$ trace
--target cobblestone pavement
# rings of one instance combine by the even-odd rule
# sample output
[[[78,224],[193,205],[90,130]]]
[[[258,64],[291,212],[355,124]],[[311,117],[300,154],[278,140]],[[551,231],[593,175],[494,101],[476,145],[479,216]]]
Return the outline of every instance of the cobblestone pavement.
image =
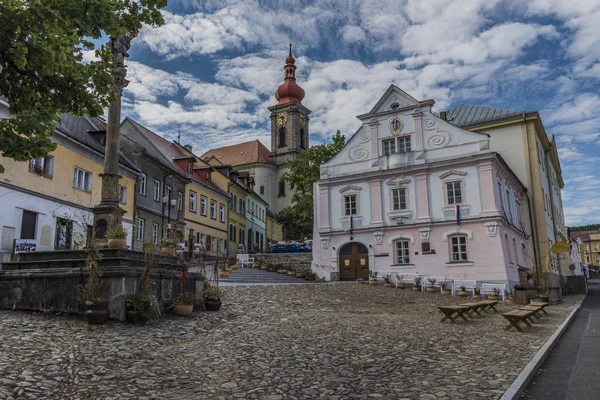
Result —
[[[230,287],[227,291],[222,310],[216,313],[198,312],[188,319],[166,315],[159,321],[143,327],[110,321],[106,326],[92,327],[75,318],[24,312],[0,311],[0,399],[271,399],[458,399],[499,398],[524,366],[567,315],[566,311],[549,309],[549,315],[523,333],[504,330],[505,322],[499,314],[487,315],[456,324],[442,323],[434,305],[459,303],[459,299],[440,295],[353,284]],[[505,311],[517,306],[501,304],[498,310]]]

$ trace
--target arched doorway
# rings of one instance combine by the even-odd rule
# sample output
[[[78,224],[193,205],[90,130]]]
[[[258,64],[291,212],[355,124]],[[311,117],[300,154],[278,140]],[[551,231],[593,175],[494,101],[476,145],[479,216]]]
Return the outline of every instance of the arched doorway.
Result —
[[[354,280],[358,278],[368,279],[369,273],[369,265],[368,250],[366,246],[360,243],[353,242],[345,245],[339,250],[338,263],[340,274],[340,280]]]

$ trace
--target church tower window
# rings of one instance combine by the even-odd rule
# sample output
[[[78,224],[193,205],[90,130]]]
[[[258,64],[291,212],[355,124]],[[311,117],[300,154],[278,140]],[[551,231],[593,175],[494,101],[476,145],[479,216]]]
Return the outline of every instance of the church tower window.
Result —
[[[300,131],[300,146],[302,149],[306,148],[304,136],[304,129],[301,128]]]
[[[279,134],[278,147],[283,148],[281,147],[286,147],[286,129],[285,127],[281,127],[279,130]]]
[[[278,195],[280,197],[285,197],[285,182],[284,180],[280,180],[279,182]]]

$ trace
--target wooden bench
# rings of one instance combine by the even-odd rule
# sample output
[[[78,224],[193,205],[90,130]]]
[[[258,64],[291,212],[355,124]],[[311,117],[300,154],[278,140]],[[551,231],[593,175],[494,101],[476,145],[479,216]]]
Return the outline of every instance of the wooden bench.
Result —
[[[473,295],[475,289],[477,285],[475,280],[455,280],[453,281],[452,292],[453,297],[457,292],[461,290],[461,286],[465,286],[467,292],[471,291]]]
[[[468,321],[467,317],[464,315],[470,310],[470,306],[454,305],[449,306],[438,306],[438,308],[444,315],[441,321],[442,322],[449,320],[453,323],[457,323],[454,321],[458,318],[461,318],[466,321]]]
[[[512,310],[514,311],[507,312],[502,314],[503,317],[508,320],[510,324],[504,329],[508,330],[512,327],[514,327],[520,332],[524,332],[518,324],[523,321],[527,326],[531,327],[532,326],[528,320],[532,315],[534,311],[522,310]]]
[[[488,312],[492,310],[495,312],[499,312],[498,311],[495,307],[498,302],[498,300],[484,300],[479,303],[483,303],[485,306],[482,310]]]
[[[541,318],[539,314],[543,309],[542,307],[538,306],[531,305],[528,305],[521,307],[517,310],[522,310],[531,311],[533,312],[532,317],[534,317],[538,320],[542,319]]]
[[[550,304],[546,302],[543,302],[535,301],[531,300],[529,305],[535,306],[542,307],[542,310],[541,310],[544,314],[548,314],[547,313],[545,310],[545,308]]]

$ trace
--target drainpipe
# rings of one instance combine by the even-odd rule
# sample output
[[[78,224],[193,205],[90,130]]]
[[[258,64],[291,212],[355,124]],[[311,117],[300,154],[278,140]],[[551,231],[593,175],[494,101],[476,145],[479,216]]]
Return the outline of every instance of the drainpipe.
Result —
[[[538,252],[536,242],[536,238],[539,238],[538,226],[536,222],[535,224],[530,220],[532,227],[532,241],[534,249],[534,257],[535,265],[537,273],[537,281],[539,282],[540,278],[539,263],[538,256]],[[528,127],[526,119],[526,115],[527,114],[523,113],[523,120],[525,124],[526,138],[527,147],[528,151],[529,173],[529,179],[533,186],[533,177],[531,161],[531,148],[529,138],[529,134]],[[535,200],[535,191],[532,187],[531,194],[531,199],[529,203],[533,212],[533,219],[537,222],[538,219],[537,216]],[[526,191],[526,193],[529,201],[529,196]]]
[[[170,171],[168,174],[163,177],[162,188],[163,186],[163,196],[160,197],[161,211],[161,239],[164,239],[164,208],[165,204],[161,201],[164,196],[165,192],[166,178],[172,175]],[[170,207],[170,203],[166,206]]]
[[[134,187],[134,191],[133,212],[133,218],[132,231],[131,246],[131,250],[136,250],[134,249],[135,239],[135,232],[137,228],[136,220],[137,210],[137,203],[136,199],[137,199],[138,184],[140,177],[140,175],[138,175],[135,180]]]

